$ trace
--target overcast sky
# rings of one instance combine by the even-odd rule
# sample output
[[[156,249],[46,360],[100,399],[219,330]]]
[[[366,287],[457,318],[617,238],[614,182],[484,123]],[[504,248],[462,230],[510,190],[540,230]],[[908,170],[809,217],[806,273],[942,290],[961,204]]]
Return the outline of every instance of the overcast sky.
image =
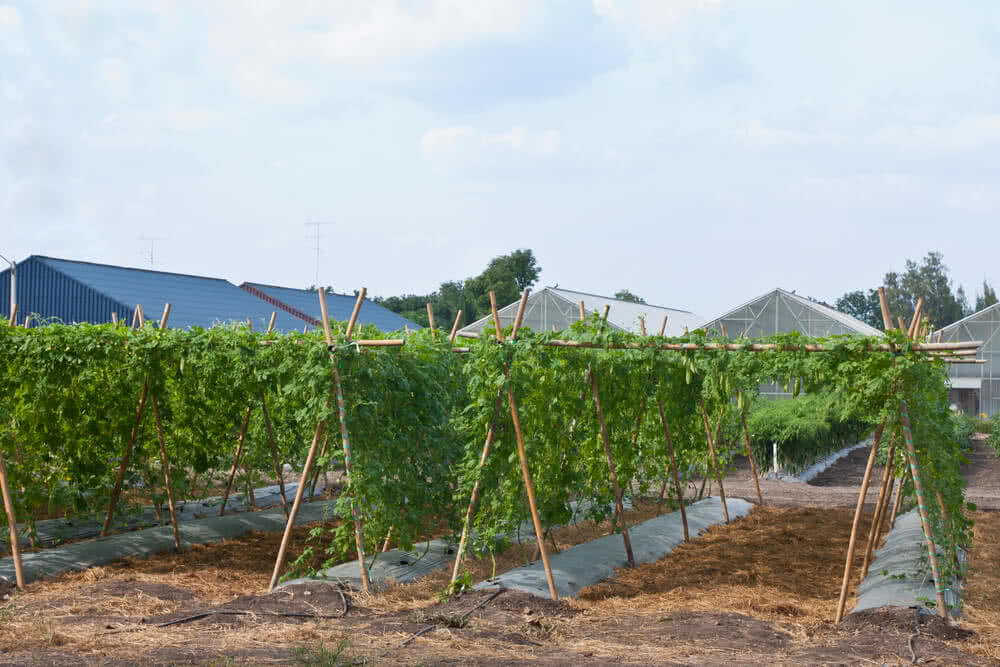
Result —
[[[322,228],[320,281],[344,292],[365,285],[373,295],[432,292],[442,281],[477,275],[491,258],[520,247],[532,248],[543,268],[541,284],[607,294],[626,287],[652,303],[691,310],[709,318],[777,286],[829,301],[849,290],[878,286],[884,272],[937,249],[972,299],[984,279],[1000,283],[1000,3],[992,1],[854,0],[397,0],[230,2],[0,1],[0,254],[19,260],[31,254],[149,267],[149,244],[139,237],[156,237],[155,269],[303,287],[315,282],[315,242],[305,221],[332,222]]]

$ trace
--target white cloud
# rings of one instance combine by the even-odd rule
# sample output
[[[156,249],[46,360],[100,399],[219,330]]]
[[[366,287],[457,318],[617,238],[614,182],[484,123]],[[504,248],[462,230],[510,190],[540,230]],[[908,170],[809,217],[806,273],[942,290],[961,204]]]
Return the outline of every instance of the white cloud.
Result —
[[[178,108],[170,109],[166,112],[168,120],[177,129],[185,131],[202,130],[218,124],[223,118],[223,114],[214,110],[198,108]]]
[[[19,10],[15,7],[7,5],[0,5],[0,31],[13,32],[20,29],[22,22]]]
[[[996,211],[998,202],[991,189],[980,185],[970,185],[966,184],[953,187],[946,197],[946,205],[950,208],[960,211],[974,213],[982,213]]]
[[[423,134],[420,141],[421,152],[426,156],[431,157],[437,154],[452,153],[462,150],[473,151],[503,150],[510,153],[531,154],[551,156],[559,153],[561,145],[561,134],[555,130],[548,130],[539,132],[531,131],[520,125],[516,125],[505,131],[491,132],[465,126],[455,126],[430,129]]]
[[[131,75],[129,66],[125,61],[117,58],[102,58],[97,65],[97,76],[99,82],[106,92],[113,96],[125,96],[131,89]]]
[[[619,24],[634,27],[645,33],[656,33],[671,29],[680,21],[687,16],[694,13],[719,10],[723,0],[592,0],[592,7],[595,15]]]

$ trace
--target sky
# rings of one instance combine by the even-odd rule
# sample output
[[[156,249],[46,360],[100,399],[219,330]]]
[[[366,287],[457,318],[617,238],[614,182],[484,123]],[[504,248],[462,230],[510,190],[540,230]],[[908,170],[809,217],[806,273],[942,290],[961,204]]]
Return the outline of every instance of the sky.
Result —
[[[984,281],[1000,283],[1000,187],[1000,2],[922,0],[330,0],[262,1],[0,0],[0,254],[18,261],[32,254],[142,267],[166,270],[304,288],[317,280],[316,221],[320,225],[318,282],[348,293],[364,285],[373,296],[431,292],[442,282],[475,276],[495,256],[530,247],[542,268],[540,284],[608,295],[625,288],[656,304],[694,311],[709,319],[777,286],[831,302],[844,292],[878,286],[884,273],[936,249],[972,300]]]

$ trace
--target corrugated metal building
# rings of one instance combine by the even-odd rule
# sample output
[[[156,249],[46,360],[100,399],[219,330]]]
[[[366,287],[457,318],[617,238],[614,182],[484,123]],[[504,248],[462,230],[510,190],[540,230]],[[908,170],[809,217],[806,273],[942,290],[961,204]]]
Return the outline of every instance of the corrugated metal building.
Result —
[[[933,335],[932,340],[946,342],[955,342],[981,340],[983,344],[976,357],[983,360],[985,364],[950,364],[948,371],[951,382],[950,399],[968,414],[984,414],[991,416],[1000,412],[1000,304],[994,304],[940,330]]]
[[[159,319],[166,302],[173,308],[167,325],[172,328],[209,327],[217,323],[252,320],[255,329],[265,329],[273,312],[277,312],[276,329],[283,331],[301,329],[303,322],[285,311],[275,308],[222,279],[115,266],[32,255],[17,265],[18,322],[55,320],[67,323],[79,322],[108,323],[113,312],[127,321],[131,320],[136,305],[141,304],[147,319]],[[9,319],[10,301],[10,268],[0,273],[0,314]]]
[[[603,313],[605,306],[609,306],[608,323],[612,328],[640,333],[640,318],[644,321],[648,334],[658,334],[665,315],[667,319],[666,336],[681,336],[686,328],[693,330],[702,325],[704,319],[689,311],[632,302],[554,287],[546,287],[528,296],[522,325],[535,331],[562,331],[579,320],[579,303],[583,301],[585,311]],[[501,326],[505,327],[513,325],[519,305],[519,300],[498,310]],[[461,332],[467,334],[479,334],[493,318],[489,315],[462,328]]]
[[[242,290],[290,314],[315,326],[320,326],[321,322],[320,304],[316,291],[275,286],[249,282],[244,282],[239,286]],[[366,298],[359,314],[358,323],[375,325],[378,329],[384,332],[398,331],[408,327],[412,330],[420,330],[421,326]],[[349,320],[357,297],[353,295],[339,294],[327,294],[326,299],[329,317],[341,321]]]

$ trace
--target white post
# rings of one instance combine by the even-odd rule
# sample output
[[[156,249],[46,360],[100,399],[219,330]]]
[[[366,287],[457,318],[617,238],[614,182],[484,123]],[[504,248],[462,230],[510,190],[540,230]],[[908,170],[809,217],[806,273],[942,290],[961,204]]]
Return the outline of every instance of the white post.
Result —
[[[778,453],[778,447],[776,442],[772,443],[773,459],[773,473],[777,476],[779,472]]]

